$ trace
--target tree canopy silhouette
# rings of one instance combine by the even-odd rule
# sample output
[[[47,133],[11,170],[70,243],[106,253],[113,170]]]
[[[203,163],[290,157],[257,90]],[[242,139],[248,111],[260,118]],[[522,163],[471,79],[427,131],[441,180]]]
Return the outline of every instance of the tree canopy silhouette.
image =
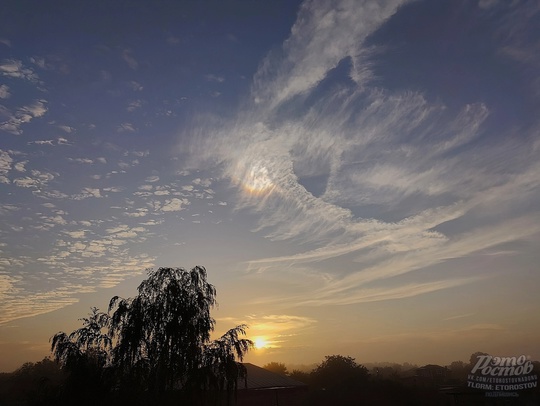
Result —
[[[326,356],[324,361],[316,367],[312,374],[314,383],[319,387],[334,390],[342,390],[356,388],[360,384],[367,382],[369,376],[369,372],[363,365],[357,364],[354,358],[338,355]]]
[[[62,331],[53,336],[51,349],[56,359],[71,374],[80,373],[82,361],[94,360],[99,368],[113,370],[117,378],[116,387],[138,388],[158,396],[173,389],[192,390],[233,390],[237,381],[244,371],[238,362],[254,344],[249,340],[241,337],[248,326],[240,325],[230,330],[217,340],[211,341],[210,336],[215,326],[215,321],[209,313],[216,304],[216,288],[208,282],[205,267],[197,266],[190,270],[179,268],[162,268],[148,271],[148,277],[138,286],[138,293],[135,297],[126,299],[115,296],[110,300],[108,313],[103,313],[94,308],[88,318],[82,319],[83,327],[68,335]]]
[[[286,365],[282,363],[276,362],[271,362],[263,366],[263,368],[272,372],[276,373],[280,375],[286,376],[288,375],[288,371]]]
[[[63,394],[68,398],[76,394],[84,398],[89,402],[93,398],[97,398],[108,390],[107,386],[109,382],[107,378],[112,342],[107,332],[102,330],[108,328],[109,318],[107,314],[100,312],[97,308],[93,307],[88,317],[81,319],[83,326],[69,334],[62,332],[55,334],[51,339],[51,347],[55,360],[61,364],[63,369],[68,373],[67,385]]]

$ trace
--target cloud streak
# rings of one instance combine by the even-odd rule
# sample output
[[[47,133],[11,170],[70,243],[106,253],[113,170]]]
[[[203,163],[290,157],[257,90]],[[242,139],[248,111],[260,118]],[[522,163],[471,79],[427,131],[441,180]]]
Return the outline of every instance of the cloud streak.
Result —
[[[300,280],[306,272],[321,273],[319,264],[325,261],[328,266],[318,290],[287,302],[307,305],[348,304],[410,297],[475,282],[475,277],[420,281],[386,289],[369,286],[375,282],[394,278],[451,260],[477,254],[501,244],[534,238],[539,232],[537,211],[519,212],[515,196],[538,201],[540,188],[538,177],[538,149],[529,141],[514,144],[511,131],[490,137],[486,135],[491,112],[489,105],[482,102],[464,104],[459,108],[450,108],[441,101],[431,101],[418,91],[389,91],[373,84],[369,56],[372,51],[363,41],[396,12],[402,2],[341,2],[335,7],[326,2],[307,1],[300,9],[298,18],[281,50],[267,55],[254,78],[251,97],[255,104],[240,112],[235,122],[219,122],[221,129],[212,129],[206,141],[192,147],[209,162],[219,163],[239,193],[236,209],[255,212],[260,220],[253,231],[262,232],[271,240],[292,240],[298,248],[293,254],[249,261],[248,271],[278,275],[283,268]],[[346,75],[332,85],[330,79],[339,64],[346,69]],[[353,270],[340,271],[340,261],[353,262]]]

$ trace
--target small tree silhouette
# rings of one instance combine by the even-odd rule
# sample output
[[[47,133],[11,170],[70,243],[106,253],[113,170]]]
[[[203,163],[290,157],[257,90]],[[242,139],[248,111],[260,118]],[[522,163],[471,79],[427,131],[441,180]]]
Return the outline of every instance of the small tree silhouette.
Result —
[[[91,399],[96,399],[107,390],[108,383],[106,367],[109,361],[112,343],[108,333],[101,331],[108,328],[109,316],[93,307],[88,317],[81,319],[83,326],[68,335],[63,332],[56,333],[51,339],[51,350],[55,359],[68,374],[64,396],[71,397],[75,394],[86,402],[91,402]]]
[[[368,369],[361,365],[356,363],[354,358],[337,355],[326,356],[324,361],[316,367],[312,374],[314,384],[319,387],[331,390],[348,390],[358,388],[358,386],[367,382],[369,375]]]

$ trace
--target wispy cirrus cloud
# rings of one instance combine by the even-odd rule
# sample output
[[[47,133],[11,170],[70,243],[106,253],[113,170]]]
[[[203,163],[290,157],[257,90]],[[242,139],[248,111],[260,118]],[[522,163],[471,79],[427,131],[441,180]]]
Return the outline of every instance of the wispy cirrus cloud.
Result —
[[[298,249],[292,254],[249,261],[248,270],[275,275],[286,269],[291,280],[304,278],[306,273],[323,274],[318,288],[287,302],[307,305],[346,304],[405,298],[475,282],[477,277],[436,278],[380,288],[377,283],[434,266],[450,259],[475,255],[501,244],[534,238],[539,232],[537,210],[520,211],[514,196],[523,196],[525,201],[540,200],[540,182],[538,178],[538,149],[533,148],[534,130],[520,143],[512,142],[512,132],[486,137],[491,107],[480,100],[450,108],[442,101],[431,101],[423,93],[411,90],[393,91],[375,86],[369,58],[372,51],[363,41],[396,12],[402,2],[340,2],[337,8],[323,2],[304,2],[289,37],[279,52],[271,53],[263,62],[254,78],[251,97],[255,104],[240,112],[235,122],[222,122],[208,130],[209,136],[190,145],[198,156],[205,156],[204,165],[217,162],[238,191],[237,210],[248,209],[260,219],[254,230],[274,240],[292,240]],[[339,66],[343,73],[339,81],[334,77]],[[323,262],[331,268],[321,272],[319,264]]]
[[[205,74],[205,79],[210,82],[216,82],[221,83],[225,81],[224,77],[222,76],[217,75],[213,74],[207,74],[206,76]]]
[[[122,52],[122,58],[128,65],[131,69],[135,70],[138,68],[138,64],[137,60],[133,57],[132,52],[131,50],[127,49]]]
[[[303,334],[307,330],[311,329],[317,324],[317,320],[310,317],[287,314],[249,314],[245,319],[225,318],[218,319],[219,322],[230,324],[245,324],[249,325],[249,336],[253,338],[258,336],[264,338],[265,346],[268,349],[277,349],[281,347],[286,338]]]
[[[310,90],[325,77],[329,70],[336,67],[343,58],[349,56],[355,57],[360,54],[362,41],[392,15],[396,12],[398,7],[406,2],[401,0],[391,0],[372,3],[366,1],[356,2],[342,0],[335,4],[325,2],[307,1],[302,4],[296,23],[292,26],[291,35],[282,47],[282,57],[271,54],[263,61],[253,81],[253,98],[256,103],[274,108],[292,98]]]
[[[62,137],[60,137],[55,140],[56,139],[42,140],[30,141],[29,140],[28,145],[36,144],[34,145],[47,145],[51,146],[62,145],[71,145],[71,143],[66,139]]]
[[[18,319],[48,313],[78,302],[81,294],[94,292],[99,288],[109,288],[115,286],[127,277],[146,268],[152,267],[154,259],[145,254],[141,254],[133,257],[122,255],[110,244],[101,246],[94,241],[87,245],[79,243],[73,244],[66,252],[72,251],[86,257],[86,261],[103,256],[105,252],[114,253],[116,257],[111,257],[108,264],[94,266],[90,265],[84,269],[84,275],[80,270],[74,281],[57,278],[51,275],[48,279],[52,282],[59,283],[58,287],[45,291],[31,293],[24,290],[23,285],[19,279],[5,275],[0,275],[0,295],[1,301],[0,326]],[[43,265],[64,266],[69,262],[69,258],[59,255],[54,257],[44,258],[40,261]],[[83,279],[84,283],[77,282],[77,280]]]
[[[120,124],[117,129],[118,132],[135,132],[136,130],[136,128],[131,123],[127,122]]]

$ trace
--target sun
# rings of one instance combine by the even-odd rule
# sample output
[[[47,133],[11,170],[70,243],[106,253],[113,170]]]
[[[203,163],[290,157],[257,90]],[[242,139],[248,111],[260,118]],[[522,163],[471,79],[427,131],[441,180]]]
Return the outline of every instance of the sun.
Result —
[[[253,340],[255,348],[256,349],[262,349],[267,347],[268,346],[268,342],[265,338],[261,337],[257,337]]]

